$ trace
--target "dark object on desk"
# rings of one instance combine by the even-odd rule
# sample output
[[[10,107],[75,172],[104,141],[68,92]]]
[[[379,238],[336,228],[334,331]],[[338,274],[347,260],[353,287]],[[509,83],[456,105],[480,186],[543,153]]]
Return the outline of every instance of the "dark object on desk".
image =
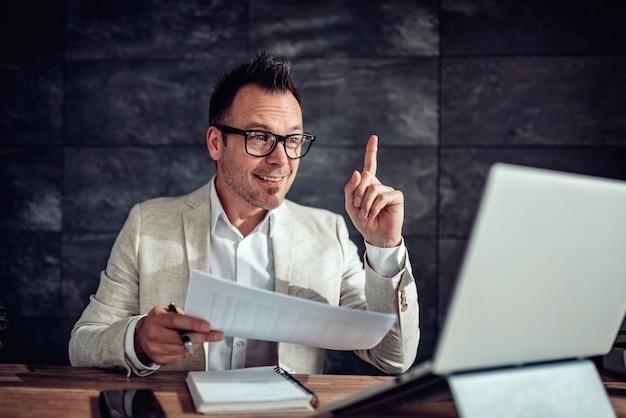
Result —
[[[151,389],[126,389],[122,390],[106,390],[101,392],[99,400],[100,407],[103,418],[166,418],[166,415],[154,393]]]
[[[434,402],[449,401],[453,399],[449,386],[445,378],[429,372],[432,366],[432,362],[426,362],[390,381],[383,383],[349,397],[342,401],[338,401],[325,408],[321,408],[319,412],[331,411],[334,416],[357,414],[363,412],[382,410],[408,405]]]
[[[626,350],[622,348],[613,348],[610,352],[603,357],[603,363],[602,365],[605,369],[622,376],[626,376]]]

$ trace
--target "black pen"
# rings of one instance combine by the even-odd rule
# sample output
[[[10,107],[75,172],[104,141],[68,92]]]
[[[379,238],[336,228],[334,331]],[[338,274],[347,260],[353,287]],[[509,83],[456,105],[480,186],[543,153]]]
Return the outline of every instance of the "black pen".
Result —
[[[193,350],[192,343],[187,332],[188,331],[181,330],[177,330],[184,345],[190,354],[193,354]],[[173,313],[178,313],[174,303],[169,304],[169,311]]]

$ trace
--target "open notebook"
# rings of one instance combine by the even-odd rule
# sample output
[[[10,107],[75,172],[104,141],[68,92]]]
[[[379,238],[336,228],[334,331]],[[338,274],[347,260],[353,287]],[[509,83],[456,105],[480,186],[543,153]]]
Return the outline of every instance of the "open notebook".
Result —
[[[432,359],[411,369],[394,379],[319,409],[337,415],[428,400],[437,395],[436,389],[447,385],[445,377],[459,373],[536,364],[601,355],[609,352],[626,313],[626,188],[626,182],[520,166],[498,163],[490,171],[443,326]]]

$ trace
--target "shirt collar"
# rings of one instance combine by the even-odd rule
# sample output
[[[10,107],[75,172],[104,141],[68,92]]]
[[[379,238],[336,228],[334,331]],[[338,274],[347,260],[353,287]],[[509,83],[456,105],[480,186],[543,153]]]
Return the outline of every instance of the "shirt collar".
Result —
[[[216,191],[215,182],[215,177],[213,177],[211,181],[210,190],[210,199],[211,229],[210,231],[213,235],[218,221],[221,219],[232,226],[225,213],[222,205]],[[277,223],[277,217],[284,212],[284,201],[276,208],[268,211],[265,217],[255,229],[256,232],[267,223],[269,223],[269,236],[272,237]]]

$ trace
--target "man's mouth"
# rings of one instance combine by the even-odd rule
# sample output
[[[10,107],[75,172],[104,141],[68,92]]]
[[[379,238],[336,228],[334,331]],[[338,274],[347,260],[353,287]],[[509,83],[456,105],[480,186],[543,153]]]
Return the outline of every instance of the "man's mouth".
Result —
[[[278,182],[282,180],[284,178],[282,177],[276,177],[268,176],[256,175],[256,177],[262,180],[270,182]]]

